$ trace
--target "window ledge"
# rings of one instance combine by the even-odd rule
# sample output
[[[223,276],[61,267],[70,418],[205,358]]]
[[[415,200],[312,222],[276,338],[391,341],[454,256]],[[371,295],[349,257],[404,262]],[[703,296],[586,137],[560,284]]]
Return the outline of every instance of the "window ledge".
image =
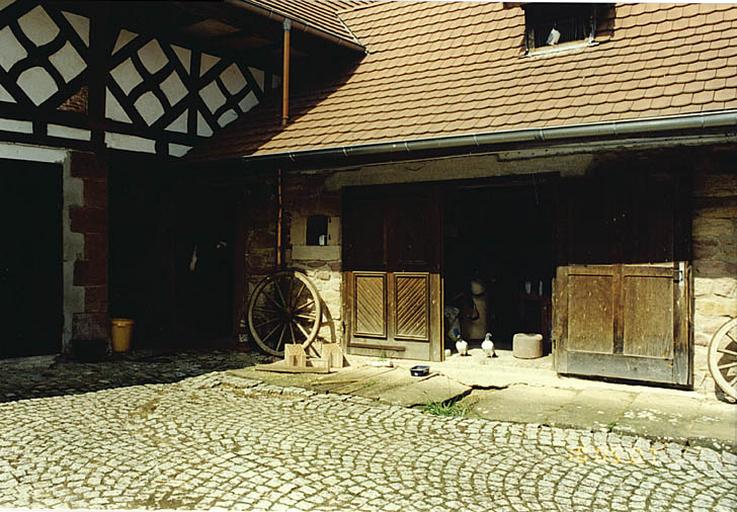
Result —
[[[583,41],[575,41],[552,46],[548,46],[527,50],[523,57],[529,58],[540,57],[544,57],[564,53],[582,50],[592,46],[597,46],[599,42],[592,40],[585,40]]]

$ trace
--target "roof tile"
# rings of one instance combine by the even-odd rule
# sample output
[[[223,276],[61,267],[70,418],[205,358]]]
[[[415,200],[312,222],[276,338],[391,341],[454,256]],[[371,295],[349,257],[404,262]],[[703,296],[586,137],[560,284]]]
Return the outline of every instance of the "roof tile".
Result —
[[[616,6],[614,37],[592,47],[546,55],[523,56],[524,15],[521,7],[506,7],[499,3],[443,2],[420,1],[388,3],[365,2],[363,6],[342,11],[339,18],[370,51],[347,77],[335,77],[321,89],[294,94],[294,121],[283,130],[278,127],[275,105],[262,104],[215,135],[208,143],[189,152],[192,158],[211,158],[341,146],[485,131],[551,126],[680,114],[723,108],[737,109],[737,6],[686,4],[625,4]]]

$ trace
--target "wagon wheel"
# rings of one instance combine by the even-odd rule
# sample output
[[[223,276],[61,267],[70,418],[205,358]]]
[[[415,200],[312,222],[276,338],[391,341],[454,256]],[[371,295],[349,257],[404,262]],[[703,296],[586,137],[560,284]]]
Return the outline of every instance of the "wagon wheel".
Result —
[[[303,273],[292,271],[281,271],[266,277],[258,284],[250,298],[248,309],[248,326],[253,338],[261,349],[270,355],[283,356],[285,343],[300,343],[306,350],[317,336],[321,322],[321,302],[317,291],[314,286]]]
[[[715,334],[710,341],[708,352],[708,362],[709,370],[719,388],[728,396],[737,401],[737,317],[725,323]]]

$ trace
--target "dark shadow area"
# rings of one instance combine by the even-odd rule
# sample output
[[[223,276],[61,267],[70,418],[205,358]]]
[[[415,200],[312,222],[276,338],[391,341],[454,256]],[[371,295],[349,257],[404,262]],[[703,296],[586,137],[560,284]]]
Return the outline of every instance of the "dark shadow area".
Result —
[[[211,372],[241,368],[274,361],[272,357],[256,351],[249,351],[244,348],[234,348],[229,341],[200,350],[193,349],[185,350],[143,349],[121,354],[115,354],[99,362],[81,362],[67,356],[46,356],[42,357],[0,360],[0,403],[24,399],[76,394],[136,385],[170,383]]]

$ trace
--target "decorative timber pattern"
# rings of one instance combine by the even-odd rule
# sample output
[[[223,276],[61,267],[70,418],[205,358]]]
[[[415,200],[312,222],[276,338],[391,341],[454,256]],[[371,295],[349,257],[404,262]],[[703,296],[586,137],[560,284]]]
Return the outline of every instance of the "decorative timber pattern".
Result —
[[[355,280],[355,305],[354,334],[360,336],[379,337],[383,338],[387,337],[386,324],[386,274],[382,273],[362,272],[355,272],[354,276]]]
[[[395,304],[396,331],[394,338],[423,341],[429,341],[429,274],[423,273],[394,273],[396,299]]]
[[[3,139],[63,146],[65,140],[74,141],[72,145],[89,144],[97,138],[112,148],[180,156],[193,146],[259,103],[263,96],[265,76],[263,72],[228,57],[213,55],[167,42],[152,35],[138,34],[112,24],[113,20],[87,16],[63,10],[61,4],[36,2],[29,0],[0,0],[0,133]]]
[[[137,126],[142,130],[149,128],[209,137],[217,129],[227,124],[257,104],[262,99],[264,75],[261,71],[227,59],[195,51],[121,29],[114,47],[111,59],[106,94],[106,115],[108,119]]]

